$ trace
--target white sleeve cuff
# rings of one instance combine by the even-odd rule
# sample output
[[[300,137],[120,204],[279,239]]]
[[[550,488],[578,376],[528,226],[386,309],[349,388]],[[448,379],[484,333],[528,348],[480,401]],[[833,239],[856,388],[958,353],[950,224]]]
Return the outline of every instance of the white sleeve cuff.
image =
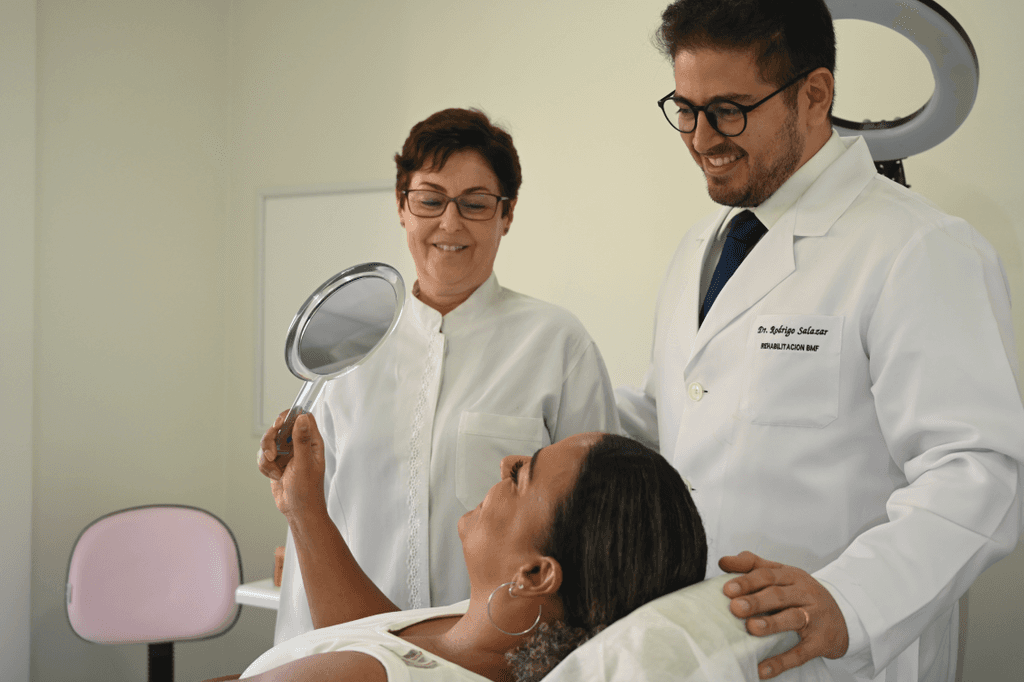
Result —
[[[868,634],[858,615],[852,606],[839,590],[828,582],[815,576],[819,583],[827,589],[839,607],[846,624],[849,642],[847,652],[842,658],[847,669],[852,672],[870,665],[872,661],[871,657]]]

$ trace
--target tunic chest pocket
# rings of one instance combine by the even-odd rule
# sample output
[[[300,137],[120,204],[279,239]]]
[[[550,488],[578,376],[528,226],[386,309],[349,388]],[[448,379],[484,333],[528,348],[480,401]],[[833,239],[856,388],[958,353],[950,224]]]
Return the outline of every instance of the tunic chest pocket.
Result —
[[[500,478],[500,462],[505,456],[522,455],[532,456],[536,450],[551,443],[542,417],[520,417],[474,412],[463,412],[460,418],[456,455],[456,496],[467,510],[472,510],[481,502],[489,490]]]
[[[838,418],[838,410],[843,318],[835,316],[809,315],[764,315],[757,317],[749,337],[746,362],[751,371],[740,408],[743,414],[756,424],[822,428]]]

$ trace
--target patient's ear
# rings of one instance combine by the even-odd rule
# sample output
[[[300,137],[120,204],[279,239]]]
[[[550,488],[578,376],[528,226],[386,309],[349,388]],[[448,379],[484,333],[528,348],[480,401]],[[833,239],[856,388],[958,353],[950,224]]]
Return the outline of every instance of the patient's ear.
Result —
[[[523,565],[516,574],[512,591],[517,596],[537,597],[555,595],[561,587],[563,576],[561,567],[558,561],[551,557],[544,556],[531,563]]]

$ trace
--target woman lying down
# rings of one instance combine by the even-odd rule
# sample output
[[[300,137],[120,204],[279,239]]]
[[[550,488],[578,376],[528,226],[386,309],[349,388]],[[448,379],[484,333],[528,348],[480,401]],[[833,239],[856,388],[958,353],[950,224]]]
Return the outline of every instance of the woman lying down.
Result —
[[[478,507],[461,517],[458,527],[471,583],[471,599],[451,606],[400,612],[359,570],[325,507],[323,489],[323,446],[313,416],[304,414],[295,423],[295,457],[272,483],[276,504],[287,517],[293,534],[316,630],[280,644],[257,659],[241,676],[258,680],[538,680],[585,640],[648,601],[704,579],[707,547],[701,520],[681,477],[662,457],[638,443],[619,436],[594,433],[573,436],[542,449],[533,456],[507,457],[501,462],[501,477]],[[272,428],[263,442],[264,457],[275,452]]]

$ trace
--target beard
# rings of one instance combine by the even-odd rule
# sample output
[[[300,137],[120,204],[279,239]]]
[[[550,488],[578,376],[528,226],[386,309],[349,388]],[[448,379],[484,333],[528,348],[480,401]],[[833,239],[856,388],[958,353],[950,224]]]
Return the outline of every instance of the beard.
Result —
[[[708,195],[718,204],[737,207],[756,207],[769,198],[798,168],[807,141],[799,133],[795,116],[787,118],[786,122],[779,134],[779,139],[775,149],[768,153],[763,158],[755,160],[749,157],[749,176],[746,184],[740,187],[730,187],[727,182],[706,175]],[[738,148],[728,150],[723,148],[719,153],[725,154],[731,151],[746,153]]]

